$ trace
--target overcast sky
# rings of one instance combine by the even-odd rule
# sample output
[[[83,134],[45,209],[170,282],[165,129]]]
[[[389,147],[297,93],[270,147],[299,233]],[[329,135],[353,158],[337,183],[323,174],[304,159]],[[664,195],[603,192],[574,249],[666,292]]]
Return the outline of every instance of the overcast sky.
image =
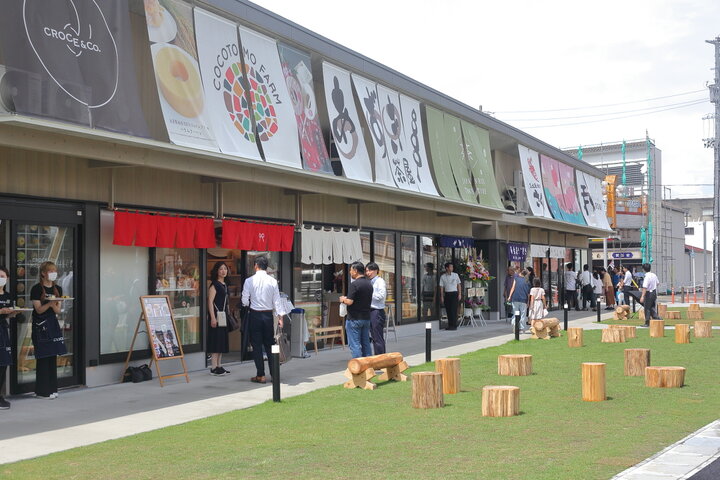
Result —
[[[603,2],[551,1],[451,1],[442,2],[399,0],[344,2],[325,0],[261,0],[256,3],[307,28],[390,67],[473,107],[478,107],[559,148],[642,139],[646,131],[663,153],[663,182],[671,188],[672,196],[701,196],[701,189],[679,185],[712,183],[713,150],[704,148],[702,139],[711,135],[711,122],[701,118],[715,110],[709,101],[706,85],[713,82],[714,47],[704,41],[720,36],[720,1],[607,0]],[[705,196],[712,196],[712,187],[704,187]],[[614,106],[580,109],[576,108],[614,104]],[[585,123],[610,117],[615,120]]]

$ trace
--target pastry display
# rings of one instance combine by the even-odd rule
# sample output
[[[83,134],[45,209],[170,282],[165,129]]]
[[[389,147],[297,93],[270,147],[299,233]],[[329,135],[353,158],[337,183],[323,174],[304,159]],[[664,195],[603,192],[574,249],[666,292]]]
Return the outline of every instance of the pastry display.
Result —
[[[20,277],[24,277],[25,275],[25,267],[18,267],[17,270],[17,276]]]
[[[159,3],[159,0],[145,0],[144,4],[147,22],[150,25],[154,27],[158,27],[162,24],[163,20],[163,10]]]
[[[22,298],[18,298],[16,303],[19,308],[21,308],[25,307],[25,299],[21,297]]]
[[[200,75],[196,65],[188,54],[179,48],[167,45],[158,50],[155,59],[156,75],[160,89],[165,99],[172,108],[183,116],[190,118],[196,117],[203,111],[204,100]]]
[[[19,247],[23,247],[25,244],[25,237],[23,236],[18,236],[17,239],[17,246]]]
[[[17,253],[17,261],[21,262],[25,260],[26,257],[25,252],[21,251]]]
[[[16,291],[19,293],[23,293],[25,290],[25,284],[21,282],[18,282],[16,286]]]

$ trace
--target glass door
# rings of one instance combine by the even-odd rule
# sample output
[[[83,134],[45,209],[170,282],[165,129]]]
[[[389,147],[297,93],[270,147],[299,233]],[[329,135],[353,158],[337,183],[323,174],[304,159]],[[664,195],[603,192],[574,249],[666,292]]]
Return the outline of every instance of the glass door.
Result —
[[[62,302],[62,310],[58,318],[63,333],[68,353],[57,358],[57,373],[59,386],[67,386],[79,383],[77,363],[78,343],[76,283],[75,273],[76,243],[76,227],[69,226],[14,222],[10,236],[11,290],[16,296],[17,307],[32,308],[30,293],[33,286],[39,282],[39,270],[42,263],[50,261],[56,264],[58,275],[56,283],[62,290],[62,294],[75,300]],[[23,315],[18,315],[17,322],[13,322],[12,335],[15,341],[16,365],[11,374],[11,389],[13,393],[22,393],[34,390],[36,362],[31,337],[31,316],[28,312]]]

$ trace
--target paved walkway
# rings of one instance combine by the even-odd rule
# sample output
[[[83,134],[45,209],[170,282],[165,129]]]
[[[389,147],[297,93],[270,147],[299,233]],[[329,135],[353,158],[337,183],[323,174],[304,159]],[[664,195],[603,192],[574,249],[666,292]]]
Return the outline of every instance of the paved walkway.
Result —
[[[223,377],[212,377],[205,370],[191,373],[191,382],[187,385],[182,378],[168,381],[163,389],[156,380],[137,384],[119,384],[94,388],[79,388],[63,390],[58,400],[42,400],[26,395],[12,398],[12,409],[0,412],[0,464],[13,462],[157,429],[256,405],[272,399],[272,388],[270,384],[263,386],[248,382],[255,372],[251,361],[229,367],[233,374]],[[343,383],[347,379],[342,375],[349,357],[349,350],[337,347],[303,359],[296,358],[282,367],[281,396],[285,398],[306,393],[316,389]],[[439,331],[433,321],[433,358],[458,355],[502,344],[514,338],[509,323],[494,321],[481,328],[462,327],[457,331]],[[720,431],[716,429],[699,431],[676,444],[685,449],[682,459],[692,472],[698,471],[720,455]],[[389,333],[388,350],[402,351],[409,365],[417,365],[425,362],[425,323],[397,327],[397,343],[393,334]],[[676,475],[676,465],[668,462],[677,457],[663,455],[664,451],[615,477],[622,480],[688,478]],[[604,327],[596,322],[595,312],[569,312],[572,325],[590,329]],[[641,476],[658,471],[656,477]],[[603,319],[610,317],[607,312],[603,312]],[[719,443],[713,445],[712,434]],[[692,450],[696,444],[702,447]]]

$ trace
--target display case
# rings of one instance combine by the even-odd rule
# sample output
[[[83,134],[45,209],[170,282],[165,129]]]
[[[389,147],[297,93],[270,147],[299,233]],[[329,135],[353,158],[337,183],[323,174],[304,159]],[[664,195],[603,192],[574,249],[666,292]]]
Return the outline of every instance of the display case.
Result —
[[[156,294],[169,296],[180,339],[184,346],[199,344],[201,336],[201,315],[200,274],[199,266],[200,258],[200,251],[196,249],[164,248],[156,248],[155,253],[154,285]]]

